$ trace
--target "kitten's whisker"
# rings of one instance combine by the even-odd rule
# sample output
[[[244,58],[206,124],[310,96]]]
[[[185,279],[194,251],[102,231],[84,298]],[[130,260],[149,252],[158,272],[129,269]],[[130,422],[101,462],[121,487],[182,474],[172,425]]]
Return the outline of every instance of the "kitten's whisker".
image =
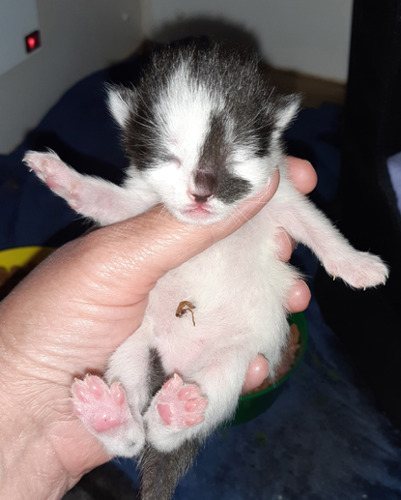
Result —
[[[160,210],[158,214],[158,218],[160,218],[164,217],[167,212],[168,214],[168,210],[165,204],[163,204],[160,206]]]

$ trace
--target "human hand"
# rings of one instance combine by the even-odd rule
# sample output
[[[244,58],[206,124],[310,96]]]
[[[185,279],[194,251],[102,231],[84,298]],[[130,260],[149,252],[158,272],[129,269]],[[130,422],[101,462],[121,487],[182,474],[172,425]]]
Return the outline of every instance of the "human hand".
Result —
[[[161,276],[234,231],[248,218],[253,216],[273,196],[279,181],[278,174],[273,177],[268,188],[251,202],[241,206],[241,217],[234,217],[211,226],[193,226],[179,222],[158,207],[138,217],[100,229],[61,248],[25,279],[16,290],[0,304],[1,343],[0,348],[0,401],[3,410],[0,416],[0,425],[6,430],[0,433],[3,441],[0,453],[0,488],[5,498],[21,498],[26,479],[30,481],[29,488],[30,498],[58,498],[76,483],[83,473],[109,459],[98,441],[89,434],[72,412],[70,397],[70,389],[73,378],[89,371],[102,373],[106,367],[109,356],[140,324],[147,305],[148,294]],[[300,283],[292,290],[288,301],[290,311],[294,312],[309,301],[309,290]],[[280,244],[280,256],[284,261],[293,249],[292,241],[284,235]],[[290,177],[299,175],[299,171],[310,169],[307,164],[299,160],[290,160]],[[265,378],[268,368],[263,363],[256,373]],[[255,388],[258,384],[251,380],[255,369],[251,367],[247,380]]]

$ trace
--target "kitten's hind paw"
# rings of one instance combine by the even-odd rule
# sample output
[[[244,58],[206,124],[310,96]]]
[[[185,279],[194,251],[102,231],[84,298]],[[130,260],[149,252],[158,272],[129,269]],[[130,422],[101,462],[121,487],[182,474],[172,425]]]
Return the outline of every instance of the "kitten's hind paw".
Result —
[[[84,380],[75,380],[72,389],[74,411],[87,426],[96,432],[103,432],[118,426],[125,424],[129,417],[130,412],[127,404],[124,391],[118,382],[113,383],[110,388],[97,376],[88,375]]]
[[[197,385],[185,383],[179,375],[175,374],[172,378],[168,380],[154,397],[144,417],[146,423],[147,435],[147,441],[158,450],[166,453],[176,449],[189,439],[191,439],[204,429],[201,426],[205,419],[205,412],[208,405],[208,401],[206,397],[202,396],[200,389]]]
[[[155,398],[155,403],[159,414],[164,424],[177,429],[183,429],[203,422],[204,418],[204,412],[208,403],[206,398],[202,396],[199,387],[193,384],[185,384],[181,378],[176,373],[172,378],[166,382]]]
[[[75,380],[72,386],[72,394],[73,406],[75,413],[80,419],[88,430],[101,441],[106,450],[112,455],[131,457],[139,453],[144,444],[144,432],[142,424],[134,419],[127,402],[125,392],[118,382],[113,383],[110,387],[99,377],[91,375],[87,375],[84,380]]]

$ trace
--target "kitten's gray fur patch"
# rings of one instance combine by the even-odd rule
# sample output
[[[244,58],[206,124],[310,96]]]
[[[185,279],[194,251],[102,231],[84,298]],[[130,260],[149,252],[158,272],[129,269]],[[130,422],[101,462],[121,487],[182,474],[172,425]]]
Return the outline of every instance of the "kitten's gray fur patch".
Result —
[[[184,442],[184,445],[170,453],[162,453],[147,444],[141,455],[139,462],[139,467],[141,475],[141,491],[140,496],[141,500],[170,500],[179,481],[192,465],[196,457],[199,447],[199,443],[195,440]],[[157,392],[166,380],[166,375],[161,363],[161,359],[156,349],[151,349],[149,353],[150,368],[149,373],[149,386],[151,397]]]
[[[149,445],[146,445],[140,461],[141,477],[141,500],[170,500],[179,481],[192,465],[196,457],[199,447],[199,443],[195,440],[184,442],[184,445],[170,453],[163,453],[156,450]]]
[[[149,392],[152,398],[161,387],[166,380],[167,376],[163,368],[160,356],[156,349],[150,349],[149,354],[149,375],[148,382]]]
[[[210,127],[203,146],[199,161],[198,172],[214,178],[213,189],[210,185],[210,179],[208,188],[210,194],[215,194],[217,198],[226,203],[231,203],[245,196],[251,189],[250,183],[246,180],[230,174],[227,168],[227,162],[230,152],[231,146],[227,140],[225,126],[226,117],[221,113],[212,116],[210,120]]]

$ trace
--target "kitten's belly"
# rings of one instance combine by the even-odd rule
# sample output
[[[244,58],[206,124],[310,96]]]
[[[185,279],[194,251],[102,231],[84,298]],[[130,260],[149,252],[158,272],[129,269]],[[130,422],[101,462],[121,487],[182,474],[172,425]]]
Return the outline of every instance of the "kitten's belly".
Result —
[[[279,361],[281,350],[286,340],[287,330],[285,303],[288,290],[296,275],[292,268],[278,261],[274,254],[274,243],[268,240],[258,241],[246,234],[242,235],[237,232],[236,237],[226,239],[167,275],[160,281],[151,295],[147,313],[152,320],[154,344],[161,354],[165,370],[169,373],[176,371],[188,376],[215,356],[224,356],[224,351],[230,347],[238,348],[250,360],[259,352],[265,353],[272,365]],[[195,307],[180,317],[176,317],[177,308],[184,300]]]

